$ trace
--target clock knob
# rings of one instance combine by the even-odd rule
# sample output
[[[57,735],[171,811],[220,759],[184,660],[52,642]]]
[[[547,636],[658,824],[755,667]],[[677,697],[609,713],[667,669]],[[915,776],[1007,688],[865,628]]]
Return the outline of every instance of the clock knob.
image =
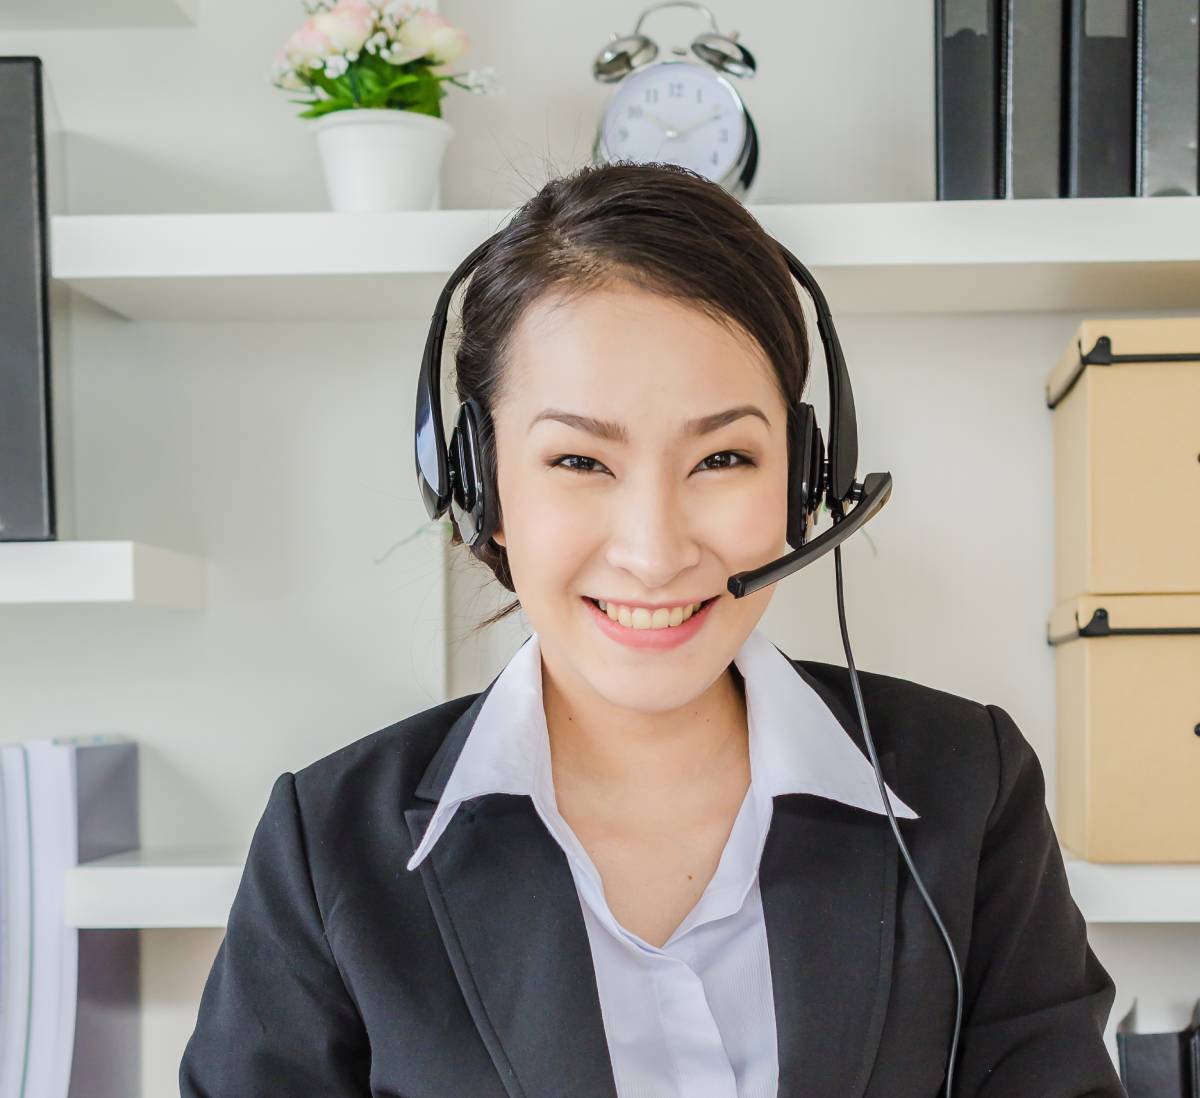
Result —
[[[704,32],[696,36],[692,43],[691,48],[696,55],[718,70],[739,77],[754,77],[756,70],[756,63],[751,53],[735,39],[738,32],[734,31],[728,36],[711,32]]]
[[[593,72],[596,79],[601,82],[618,82],[635,69],[650,63],[658,55],[658,47],[649,37],[640,34],[618,37],[614,32],[610,41],[597,55],[593,65]]]

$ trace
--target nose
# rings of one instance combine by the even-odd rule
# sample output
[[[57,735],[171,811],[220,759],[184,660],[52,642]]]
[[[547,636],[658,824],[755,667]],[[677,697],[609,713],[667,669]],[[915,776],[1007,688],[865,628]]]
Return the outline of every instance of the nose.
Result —
[[[683,504],[682,491],[671,482],[667,473],[661,472],[630,479],[627,491],[615,494],[612,500],[613,511],[608,517],[610,534],[605,551],[606,561],[611,567],[628,572],[645,591],[669,586],[675,577],[696,566],[701,558],[701,546],[694,533],[692,520]]]

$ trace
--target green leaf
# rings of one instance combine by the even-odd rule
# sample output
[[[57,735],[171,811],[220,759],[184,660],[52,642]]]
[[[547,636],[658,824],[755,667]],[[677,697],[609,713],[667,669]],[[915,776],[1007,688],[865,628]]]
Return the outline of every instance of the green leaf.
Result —
[[[320,69],[309,72],[309,77],[316,86],[334,98],[350,98],[349,89],[344,82],[344,77],[334,79],[328,78]]]
[[[313,118],[322,116],[336,110],[353,109],[354,105],[352,101],[340,98],[336,99],[323,100],[313,105],[310,109],[300,113],[299,118]]]
[[[419,78],[413,74],[400,74],[391,81],[384,85],[384,91],[390,91],[409,84],[415,83]]]

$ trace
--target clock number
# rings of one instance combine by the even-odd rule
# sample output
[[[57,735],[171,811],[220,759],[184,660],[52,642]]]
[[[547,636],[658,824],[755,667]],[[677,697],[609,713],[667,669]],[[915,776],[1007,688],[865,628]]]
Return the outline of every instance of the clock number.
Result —
[[[727,143],[729,136],[729,132],[727,128],[722,128],[719,132],[719,141],[723,143]]]
[[[628,119],[642,118],[643,110],[642,106],[634,104],[629,104],[627,112]]]
[[[711,159],[714,166],[718,164],[718,153],[714,150],[712,154],[712,158]]]
[[[675,98],[682,97],[684,93],[684,85],[682,81],[671,81],[668,86],[668,93],[670,97]]]
[[[657,103],[659,99],[659,88],[647,88],[645,92],[645,101],[648,103]]]
[[[696,103],[698,104],[703,101],[703,88],[699,87],[696,90]]]
[[[629,130],[624,126],[619,127],[617,132],[619,140],[623,142],[627,141],[629,136]]]

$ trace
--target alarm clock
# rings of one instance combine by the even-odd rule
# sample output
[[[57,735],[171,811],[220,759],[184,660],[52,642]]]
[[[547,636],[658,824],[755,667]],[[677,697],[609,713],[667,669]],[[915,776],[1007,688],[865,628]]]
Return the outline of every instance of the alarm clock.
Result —
[[[736,40],[737,32],[721,35],[709,9],[691,0],[666,0],[644,10],[631,35],[620,37],[615,33],[594,61],[593,72],[597,81],[618,85],[601,119],[593,151],[593,162],[600,164],[621,160],[674,163],[695,170],[742,199],[754,180],[758,157],[757,133],[747,107],[729,77],[751,78],[757,69],[753,56]],[[643,21],[652,11],[671,6],[692,7],[704,13],[712,29],[696,36],[690,47],[697,61],[682,47],[672,47],[672,57],[658,60],[658,45],[639,31]]]

